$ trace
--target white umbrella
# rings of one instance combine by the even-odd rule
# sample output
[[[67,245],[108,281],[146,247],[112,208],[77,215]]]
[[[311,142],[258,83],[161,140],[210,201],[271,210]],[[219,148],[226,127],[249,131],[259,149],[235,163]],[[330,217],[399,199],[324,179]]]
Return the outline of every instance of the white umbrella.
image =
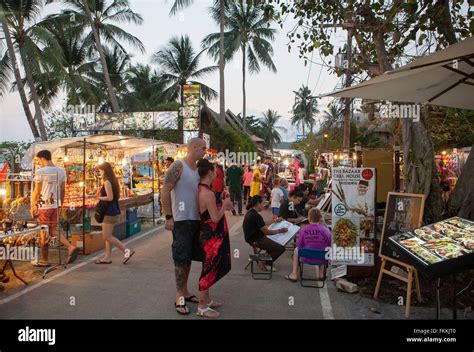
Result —
[[[427,56],[419,58],[403,67],[383,74],[360,84],[327,94],[321,96],[331,96],[380,100],[387,100],[397,102],[425,103],[442,106],[474,110],[474,36]]]

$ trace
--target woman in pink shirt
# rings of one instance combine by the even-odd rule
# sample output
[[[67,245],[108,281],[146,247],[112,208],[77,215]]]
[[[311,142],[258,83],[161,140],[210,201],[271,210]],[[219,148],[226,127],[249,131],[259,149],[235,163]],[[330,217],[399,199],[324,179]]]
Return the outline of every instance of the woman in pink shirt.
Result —
[[[244,203],[247,203],[249,198],[250,190],[250,186],[252,181],[253,173],[250,166],[249,166],[245,169],[244,178],[244,184],[243,182],[244,189],[244,193],[243,200],[244,198]]]
[[[284,278],[295,283],[298,279],[298,264],[299,259],[298,254],[298,248],[321,249],[326,249],[327,247],[331,247],[331,232],[323,223],[322,215],[319,209],[315,208],[311,208],[308,214],[310,225],[301,228],[297,238],[295,253],[293,257],[293,268],[291,273]],[[325,265],[324,261],[319,259],[303,259],[304,262],[308,263],[317,264],[319,268],[319,278],[323,280],[324,276]]]

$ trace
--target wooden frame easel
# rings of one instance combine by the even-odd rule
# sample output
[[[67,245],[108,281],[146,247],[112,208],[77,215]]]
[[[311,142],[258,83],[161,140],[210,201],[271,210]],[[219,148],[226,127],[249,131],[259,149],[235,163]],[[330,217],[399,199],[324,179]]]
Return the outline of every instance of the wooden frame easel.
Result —
[[[421,198],[421,210],[415,227],[421,226],[424,210],[425,196],[420,194],[407,193],[389,192],[387,196],[387,206],[384,217],[384,224],[382,232],[379,250],[379,256],[382,260],[374,295],[375,300],[377,298],[379,293],[383,275],[385,274],[407,283],[407,293],[405,305],[405,317],[410,317],[411,297],[413,282],[414,281],[418,301],[421,302],[422,299],[417,269],[413,266],[382,254],[382,249],[385,232],[385,225],[387,220],[387,216],[389,201],[391,195],[410,196]],[[385,267],[387,263],[395,264],[404,268],[408,273],[408,277],[404,277],[386,269]]]

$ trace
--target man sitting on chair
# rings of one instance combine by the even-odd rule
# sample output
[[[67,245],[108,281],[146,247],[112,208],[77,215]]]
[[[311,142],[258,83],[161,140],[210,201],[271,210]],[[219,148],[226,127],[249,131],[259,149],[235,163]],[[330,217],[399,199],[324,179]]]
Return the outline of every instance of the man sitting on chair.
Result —
[[[331,231],[324,225],[324,221],[320,210],[316,208],[311,208],[308,213],[310,225],[309,225],[302,228],[297,238],[295,251],[293,259],[293,268],[291,273],[284,278],[295,283],[298,279],[298,264],[299,259],[298,254],[298,248],[321,249],[325,249],[331,246]],[[305,262],[318,265],[319,277],[320,280],[324,279],[324,261],[320,259],[303,259]]]
[[[247,212],[244,218],[243,225],[243,229],[246,242],[253,246],[265,250],[272,259],[274,263],[285,250],[285,247],[265,236],[274,235],[280,233],[284,233],[288,232],[288,228],[283,228],[275,230],[270,230],[267,226],[280,220],[279,218],[273,219],[265,223],[263,217],[259,214],[263,209],[263,200],[261,195],[254,195],[251,199],[247,206]],[[269,270],[266,266],[264,269]]]

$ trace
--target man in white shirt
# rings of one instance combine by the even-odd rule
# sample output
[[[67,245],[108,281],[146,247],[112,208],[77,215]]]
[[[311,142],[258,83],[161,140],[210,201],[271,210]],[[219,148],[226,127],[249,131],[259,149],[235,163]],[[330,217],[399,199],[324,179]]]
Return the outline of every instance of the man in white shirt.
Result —
[[[39,159],[40,169],[36,171],[34,178],[34,188],[31,200],[31,215],[38,218],[38,222],[48,226],[49,232],[49,236],[53,237],[58,235],[58,224],[59,214],[58,210],[62,205],[64,199],[65,191],[66,174],[63,168],[57,167],[53,164],[50,151],[46,150],[42,150],[35,155]],[[41,231],[40,246],[40,250],[41,258],[31,263],[36,266],[48,266],[48,240]],[[68,249],[68,255],[67,264],[72,263],[78,256],[79,248],[73,246],[59,233],[60,242]]]

